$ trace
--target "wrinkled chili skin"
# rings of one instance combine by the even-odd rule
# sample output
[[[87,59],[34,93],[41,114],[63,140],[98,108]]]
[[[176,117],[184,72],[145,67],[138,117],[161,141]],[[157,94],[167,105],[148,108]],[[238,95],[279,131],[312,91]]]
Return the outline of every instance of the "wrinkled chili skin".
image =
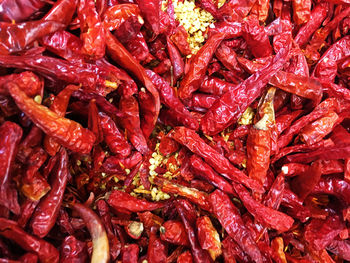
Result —
[[[19,107],[31,117],[33,121],[35,121],[40,128],[47,132],[47,134],[56,139],[60,143],[68,148],[73,150],[87,153],[90,152],[92,145],[95,140],[95,136],[89,131],[83,128],[80,124],[65,118],[56,117],[56,114],[52,112],[45,107],[36,103],[31,99],[26,96],[24,92],[21,91],[17,85],[12,83],[8,83],[7,87],[9,90],[11,95],[17,103]]]
[[[0,190],[1,198],[0,204],[4,206],[11,210],[14,214],[19,214],[20,208],[17,199],[17,194],[11,185],[12,184],[10,170],[16,154],[16,150],[18,149],[18,145],[23,133],[21,127],[14,123],[10,122],[6,122],[0,126],[1,141],[1,155],[0,153],[1,163],[2,167],[0,176],[1,184]]]
[[[41,238],[45,237],[54,225],[58,215],[60,207],[62,203],[68,177],[68,156],[65,150],[63,148],[59,153],[59,159],[55,173],[51,175],[52,179],[51,189],[49,193],[41,200],[36,209],[32,217],[31,226],[34,234]]]
[[[233,205],[228,196],[219,190],[215,190],[210,196],[210,201],[215,214],[222,225],[231,237],[242,247],[254,262],[263,262],[262,256],[248,229],[245,226],[237,208]]]
[[[280,37],[286,39],[285,48],[281,48],[279,52],[269,66],[267,66],[247,79],[242,83],[233,91],[228,91],[217,101],[214,104],[203,117],[201,123],[201,128],[203,132],[209,135],[217,134],[218,133],[238,119],[242,112],[254,99],[260,95],[261,89],[265,86],[264,83],[268,82],[269,78],[281,68],[288,56],[291,44],[291,39],[288,33]]]

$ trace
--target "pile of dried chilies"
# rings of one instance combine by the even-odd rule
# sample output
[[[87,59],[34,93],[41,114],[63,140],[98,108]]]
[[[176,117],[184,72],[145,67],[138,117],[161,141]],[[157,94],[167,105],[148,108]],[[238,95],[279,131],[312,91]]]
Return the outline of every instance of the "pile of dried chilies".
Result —
[[[196,0],[168,0],[163,2],[155,0],[0,0],[0,262],[55,262],[195,263],[202,262],[302,262],[349,262],[350,257],[350,2],[346,0]],[[178,19],[177,15],[191,5],[204,17],[213,19],[213,23],[195,24],[189,33],[186,17]],[[192,51],[188,39],[197,30],[194,40],[202,39],[202,48]]]

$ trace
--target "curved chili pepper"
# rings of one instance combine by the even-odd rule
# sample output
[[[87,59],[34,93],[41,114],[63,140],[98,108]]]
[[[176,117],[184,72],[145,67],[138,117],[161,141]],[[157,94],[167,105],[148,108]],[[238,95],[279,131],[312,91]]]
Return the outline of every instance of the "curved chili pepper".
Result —
[[[295,135],[304,127],[309,123],[323,116],[329,112],[332,111],[336,111],[339,107],[339,103],[337,99],[333,98],[329,98],[320,103],[311,113],[307,115],[302,117],[295,122],[286,130],[285,131],[279,139],[278,142],[278,146],[280,149],[284,147],[289,144],[293,137]]]
[[[0,235],[9,239],[20,245],[23,249],[27,251],[32,252],[38,255],[40,262],[47,263],[59,263],[59,253],[55,247],[49,243],[44,240],[30,235],[23,230],[16,222],[2,218],[0,218]]]
[[[184,74],[184,63],[182,59],[181,55],[179,51],[169,37],[167,37],[167,48],[172,65],[172,69],[173,75],[174,76],[173,83],[176,83],[179,78]]]
[[[15,101],[18,107],[30,117],[32,121],[51,137],[55,138],[57,142],[70,149],[77,152],[87,153],[91,151],[91,148],[95,140],[95,136],[89,131],[83,128],[80,124],[65,118],[61,117],[44,106],[38,104],[32,99],[26,96],[24,92],[20,90],[16,84],[12,83],[5,84],[12,97]]]
[[[294,222],[292,218],[285,214],[279,211],[267,207],[253,199],[248,191],[241,185],[234,183],[233,186],[237,194],[240,198],[249,212],[254,216],[256,220],[267,227],[275,229],[279,231],[284,232],[290,229]],[[271,216],[265,216],[269,214]]]
[[[133,16],[137,17],[139,20],[141,19],[140,14],[140,10],[138,6],[134,4],[118,4],[116,5],[111,6],[104,12],[103,17],[103,19],[104,27],[110,31],[117,30],[123,22],[124,23],[129,17]]]
[[[207,69],[209,63],[215,51],[225,37],[225,34],[217,33],[219,34],[214,35],[208,39],[204,46],[202,47],[191,61],[190,67],[184,78],[181,82],[178,92],[179,97],[183,100],[187,100],[191,98],[193,92],[197,90],[204,76]]]
[[[233,204],[228,196],[219,190],[215,190],[210,196],[210,202],[212,206],[214,213],[223,227],[224,227],[230,237],[235,240],[240,247],[245,251],[252,261],[257,262],[263,262],[262,256],[260,251],[253,239],[252,235],[246,227],[241,217],[237,208]]]
[[[50,33],[54,32],[63,28],[63,26],[61,23],[53,21],[40,21],[32,21],[26,22],[19,24],[10,24],[4,22],[0,23],[0,39],[2,39],[0,46],[0,54],[6,54],[21,51],[30,44],[36,40]]]
[[[139,107],[137,100],[132,96],[125,98],[124,96],[120,101],[120,110],[125,114],[122,118],[122,124],[127,131],[127,135],[136,149],[143,154],[147,154],[150,151],[147,144],[146,139],[143,134],[140,126]]]
[[[99,116],[100,120],[103,133],[104,133],[104,139],[108,146],[111,151],[121,157],[124,158],[129,156],[131,152],[131,148],[129,144],[125,138],[125,136],[118,128],[113,120],[107,115],[101,112],[100,111]]]
[[[200,246],[196,237],[195,230],[196,216],[194,208],[191,204],[191,203],[185,200],[178,200],[175,205],[181,219],[184,224],[187,234],[190,245],[193,258],[195,263],[206,262],[211,262],[211,259],[207,251],[203,250]]]
[[[139,199],[128,194],[127,193],[116,190],[114,190],[110,195],[107,202],[112,207],[118,211],[127,211],[134,212],[151,211],[160,208],[164,206],[164,203],[158,202],[159,203],[153,202],[149,202],[145,200]]]
[[[222,254],[221,248],[221,244],[219,235],[217,231],[212,224],[211,220],[208,216],[204,216],[197,219],[196,222],[198,238],[200,244],[202,248],[208,251],[210,255],[214,262],[216,258]]]
[[[80,36],[83,41],[82,53],[93,59],[98,59],[103,57],[105,53],[105,31],[104,26],[100,19],[99,15],[98,15],[96,10],[95,1],[91,0],[80,0],[77,11],[78,17],[80,20],[81,35]]]
[[[186,108],[180,100],[176,95],[174,89],[163,79],[158,75],[150,70],[146,70],[146,73],[151,80],[155,85],[156,88],[158,89],[161,101],[175,113],[178,119],[182,123],[187,127],[191,129],[197,130],[199,126],[198,122],[196,120]]]
[[[189,148],[193,152],[201,157],[218,172],[222,174],[227,178],[234,181],[245,184],[248,187],[257,191],[257,192],[261,191],[261,187],[258,182],[247,177],[244,173],[233,166],[224,156],[219,153],[214,149],[207,144],[205,142],[195,131],[188,129],[184,127],[176,127],[173,133],[170,134],[170,137]]]
[[[38,76],[33,73],[29,71],[26,71],[19,74],[14,74],[2,76],[0,78],[0,94],[5,95],[9,95],[8,91],[5,87],[6,82],[16,82],[17,85],[30,97],[34,97],[37,95],[43,95],[43,82]]]
[[[45,6],[45,2],[41,0],[17,1],[9,0],[5,0],[0,3],[0,21],[13,22],[11,21],[20,22],[25,21],[38,11]]]
[[[203,209],[209,211],[210,207],[208,201],[208,197],[206,193],[202,192],[197,189],[193,188],[191,188],[177,184],[171,181],[159,178],[155,178],[154,181],[157,185],[161,187],[162,191],[166,193],[176,194],[184,197],[188,199],[193,203],[198,205]]]
[[[227,82],[215,77],[208,77],[210,78],[206,78],[201,84],[199,88],[199,91],[215,95],[222,95],[228,91],[233,89],[238,85],[235,85],[229,82]]]
[[[107,46],[112,58],[122,66],[130,71],[141,81],[142,81],[146,88],[152,95],[154,100],[155,106],[155,111],[156,113],[153,120],[153,126],[156,123],[160,109],[160,105],[159,94],[152,82],[148,76],[145,70],[132,56],[120,43],[110,32],[106,32],[106,40]]]
[[[33,215],[31,223],[31,227],[34,234],[42,238],[46,236],[53,227],[58,216],[59,210],[63,200],[63,196],[66,187],[68,175],[68,156],[65,150],[63,148],[59,153],[60,157],[55,175],[51,175],[52,180],[51,189],[49,193],[41,200],[36,209]]]
[[[267,66],[250,77],[238,86],[235,90],[227,92],[217,101],[214,104],[203,117],[201,123],[201,128],[205,134],[211,135],[216,134],[236,121],[244,111],[261,93],[266,84],[273,75],[281,69],[288,56],[291,45],[291,39],[289,34],[285,33],[280,37],[285,38],[285,48],[280,49],[271,63]]]
[[[332,61],[337,62],[341,59],[350,55],[348,49],[347,49],[343,47],[348,46],[348,45],[350,41],[350,36],[346,36],[341,39],[332,45],[323,55],[319,61],[316,65],[314,69],[313,76],[314,74],[317,78],[318,77],[323,75],[322,71],[320,70],[320,66],[323,61]],[[326,77],[327,75],[328,74],[324,74]]]
[[[202,111],[204,111],[212,106],[219,97],[211,95],[199,93],[194,93],[189,103],[187,103],[188,105],[188,107],[192,108],[198,111],[204,110]]]
[[[49,11],[43,18],[44,21],[56,21],[61,23],[65,25],[68,25],[71,21],[74,14],[76,10],[78,0],[57,0]]]
[[[84,205],[77,203],[73,203],[69,206],[80,215],[79,216],[83,219],[88,230],[91,236],[93,245],[93,249],[91,257],[91,263],[105,263],[109,262],[109,256],[110,258],[109,249],[109,245],[107,235],[102,223],[99,217],[89,208]]]
[[[111,89],[107,93],[117,88],[118,78],[115,73],[110,68],[103,66],[99,66],[98,63],[94,64],[78,62],[69,62],[56,58],[39,55],[35,55],[27,54],[29,55],[17,56],[0,56],[0,65],[8,67],[16,67],[35,71],[49,78],[57,78],[69,83],[81,84],[84,86],[91,87],[96,93],[96,86],[109,87],[110,85]],[[102,90],[101,94],[106,95],[106,90]]]
[[[312,191],[313,194],[321,193],[328,194],[336,196],[341,199],[344,203],[349,204],[350,202],[350,184],[342,179],[335,176],[330,176],[325,178],[321,178],[318,183]]]
[[[22,135],[22,131],[21,127],[14,123],[10,122],[4,122],[0,127],[0,147],[1,145],[0,154],[0,162],[2,166],[0,177],[0,204],[6,207],[11,210],[14,214],[18,215],[20,212],[20,207],[18,203],[17,196],[17,192],[14,188],[11,181],[12,180],[11,173],[11,166],[15,158],[17,149]]]
[[[74,91],[79,89],[79,86],[69,85],[58,94],[55,98],[53,102],[50,107],[50,111],[51,110],[57,114],[62,117],[64,117],[69,101],[71,95]],[[54,156],[59,150],[60,146],[52,137],[46,136],[45,135],[44,141],[43,143],[46,151],[52,156]]]

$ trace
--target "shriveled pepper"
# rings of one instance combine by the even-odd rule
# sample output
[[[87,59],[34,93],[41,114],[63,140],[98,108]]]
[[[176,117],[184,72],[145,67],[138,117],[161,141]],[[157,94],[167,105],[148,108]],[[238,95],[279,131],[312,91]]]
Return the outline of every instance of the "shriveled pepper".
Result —
[[[256,181],[249,178],[241,171],[234,167],[226,158],[211,147],[194,131],[183,127],[176,127],[173,133],[170,134],[170,137],[189,148],[191,151],[205,159],[206,162],[210,165],[218,172],[222,174],[227,178],[234,181],[245,184],[246,186],[259,192],[261,187]]]
[[[190,245],[185,228],[182,222],[174,220],[169,220],[165,222],[164,222],[160,228],[160,238],[164,241],[166,241],[170,243],[178,245],[188,246]]]
[[[257,262],[264,262],[260,251],[251,234],[244,224],[242,219],[237,208],[233,204],[228,196],[219,190],[215,190],[210,196],[210,202],[212,206],[214,213],[230,237],[235,240],[240,247],[247,253],[252,261]]]
[[[218,33],[209,38],[203,47],[202,47],[191,61],[190,67],[184,78],[181,82],[178,92],[179,97],[183,100],[187,100],[191,98],[193,92],[197,90],[204,76],[209,63],[215,51],[225,36],[225,34]]]
[[[191,203],[185,200],[178,200],[176,203],[176,208],[182,221],[183,221],[188,237],[190,243],[191,249],[192,254],[194,262],[198,263],[203,262],[211,262],[211,259],[207,251],[203,250],[200,246],[196,237],[195,232],[196,214],[194,208],[191,204]]]
[[[54,100],[50,107],[50,109],[58,115],[62,117],[64,117],[69,101],[71,95],[74,91],[79,89],[79,86],[69,85],[57,95]],[[52,156],[54,156],[59,150],[60,146],[52,137],[46,136],[44,139],[44,146],[46,151]]]
[[[78,18],[80,19],[81,37],[84,43],[82,49],[83,54],[93,59],[99,59],[103,57],[105,53],[105,45],[106,47],[105,38],[105,31],[103,23],[102,23],[98,14],[96,10],[95,1],[91,0],[80,0],[79,5],[77,10]]]
[[[37,21],[32,21],[26,22],[19,24],[13,24],[2,22],[0,24],[0,39],[2,40],[0,44],[0,54],[5,54],[22,51],[26,47],[32,43],[36,40],[50,33],[52,33],[63,28],[65,26],[58,22],[52,21],[43,21],[39,20]]]
[[[269,80],[277,71],[281,69],[288,56],[291,45],[291,39],[289,33],[283,33],[280,38],[285,38],[284,48],[280,49],[273,60],[270,64],[247,79],[243,83],[239,84],[235,90],[226,92],[208,111],[201,120],[201,128],[205,134],[212,135],[216,134],[236,121],[249,105],[258,97]]]
[[[53,227],[58,216],[59,210],[62,203],[65,190],[68,178],[68,156],[65,150],[63,148],[59,153],[59,160],[56,168],[53,174],[51,174],[51,179],[52,183],[50,192],[41,200],[36,209],[33,215],[31,223],[31,227],[34,234],[42,238],[46,236]]]
[[[205,216],[198,218],[196,222],[198,237],[199,242],[202,248],[208,251],[210,255],[214,262],[216,258],[222,254],[221,248],[221,244],[219,235],[217,231],[212,224],[211,220],[208,216]]]
[[[6,207],[11,210],[15,214],[20,214],[20,207],[18,203],[17,191],[15,190],[11,180],[12,180],[11,173],[11,166],[14,161],[16,154],[17,149],[22,136],[22,131],[21,127],[14,123],[10,122],[4,122],[0,127],[0,142],[1,147],[0,154],[1,171],[0,176],[0,180],[1,184],[0,189],[0,204]]]
[[[107,202],[112,207],[118,211],[126,212],[131,211],[129,212],[134,212],[151,211],[160,208],[164,206],[164,203],[158,202],[158,203],[146,201],[146,200],[139,199],[119,190],[114,190],[110,195]]]
[[[95,136],[91,132],[84,128],[78,123],[68,119],[61,117],[46,107],[36,103],[33,99],[27,97],[25,93],[19,89],[17,85],[13,83],[8,83],[6,85],[12,97],[15,101],[18,107],[23,111],[48,135],[56,139],[57,142],[66,147],[74,151],[85,153],[90,152],[93,142],[94,144]]]
[[[123,158],[127,157],[129,156],[131,152],[131,148],[129,144],[125,138],[125,136],[118,128],[115,123],[107,114],[101,112],[100,111],[99,116],[101,123],[102,130],[104,135],[104,139],[107,144],[112,152]]]
[[[0,235],[4,237],[13,241],[19,245],[25,250],[29,252],[32,252],[38,255],[40,262],[49,263],[59,263],[59,253],[55,247],[51,244],[44,240],[30,235],[23,230],[15,221],[9,220],[0,217]]]

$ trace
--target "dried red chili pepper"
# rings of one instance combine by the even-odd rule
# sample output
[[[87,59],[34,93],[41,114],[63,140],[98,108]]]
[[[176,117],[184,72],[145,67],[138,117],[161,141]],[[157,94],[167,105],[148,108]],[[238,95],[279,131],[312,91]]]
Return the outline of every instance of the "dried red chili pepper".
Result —
[[[0,139],[1,153],[0,155],[2,167],[0,177],[1,182],[0,191],[0,204],[6,207],[11,210],[15,214],[20,214],[20,208],[18,202],[17,192],[13,185],[11,173],[11,166],[14,161],[19,142],[22,136],[22,131],[21,127],[14,123],[10,122],[4,122],[0,127]]]
[[[293,224],[294,220],[292,218],[285,214],[276,210],[266,207],[252,198],[249,193],[242,185],[234,184],[233,186],[237,194],[242,201],[249,212],[254,216],[257,221],[270,228],[272,228],[282,232],[289,230]]]
[[[188,129],[184,127],[176,127],[173,133],[170,134],[170,137],[189,148],[191,151],[205,159],[206,162],[210,165],[218,172],[222,174],[227,178],[236,182],[243,183],[248,187],[257,191],[261,191],[259,184],[254,180],[249,179],[244,173],[233,166],[229,162],[224,156],[219,153],[214,149],[207,144],[205,142],[195,131]]]
[[[73,16],[76,10],[78,0],[57,0],[49,11],[43,18],[43,20],[48,21],[56,21],[64,24],[67,25],[71,22]]]
[[[252,237],[251,234],[244,224],[242,219],[237,208],[233,204],[230,200],[228,196],[219,190],[215,190],[210,196],[210,202],[212,206],[214,213],[231,238],[235,240],[244,251],[249,255],[250,259],[256,262],[263,262],[262,255]]]
[[[72,93],[79,88],[78,86],[70,85],[69,85],[58,94],[55,98],[53,102],[50,107],[50,111],[51,110],[57,114],[62,117],[64,117],[66,110],[68,106],[69,100]],[[60,146],[52,137],[46,136],[43,143],[46,151],[52,156],[54,156],[59,150]]]
[[[118,156],[125,158],[129,156],[131,152],[131,148],[129,144],[125,138],[125,136],[118,128],[115,123],[108,115],[101,112],[100,111],[99,116],[99,117],[105,141],[111,151],[112,152]]]
[[[78,17],[80,21],[81,34],[81,38],[83,41],[82,53],[89,57],[93,59],[98,59],[103,57],[105,53],[105,31],[103,23],[102,23],[98,14],[96,10],[95,2],[91,0],[80,0],[77,11]]]
[[[259,25],[259,20],[254,16],[248,16],[245,20],[243,24],[242,36],[245,39],[250,50],[255,57],[264,57],[271,56],[272,54],[272,47],[270,43],[267,35],[263,27]]]
[[[53,21],[43,21],[40,20],[36,21],[32,21],[26,22],[19,24],[13,24],[2,22],[0,25],[0,38],[2,39],[0,47],[0,53],[5,54],[22,51],[26,47],[32,43],[36,40],[50,33],[52,33],[58,30],[63,29],[63,25],[61,23]]]
[[[212,223],[209,217],[205,216],[198,218],[196,222],[198,238],[200,244],[202,248],[208,251],[210,255],[214,262],[216,258],[222,254],[220,238],[218,233],[212,224]]]
[[[79,215],[84,221],[86,226],[90,233],[92,239],[93,247],[93,251],[91,257],[91,262],[108,262],[110,257],[109,252],[109,245],[107,235],[100,219],[92,210],[84,205],[77,203],[70,203],[70,207],[79,214]]]
[[[16,222],[2,218],[0,218],[0,235],[15,242],[19,245],[25,250],[29,252],[32,252],[38,255],[40,262],[59,262],[59,253],[55,247],[42,239],[32,236],[25,232]]]
[[[134,146],[137,150],[143,154],[148,154],[149,150],[146,140],[143,134],[140,126],[139,107],[137,100],[132,96],[128,97],[123,97],[120,101],[120,110],[125,114],[122,118],[122,124],[127,131],[127,135]]]
[[[149,202],[148,201],[139,199],[128,194],[127,193],[116,190],[114,190],[110,195],[107,201],[110,206],[111,206],[118,211],[125,212],[125,211],[136,212],[149,211],[154,210],[160,208],[164,206],[164,203],[158,202],[159,203]]]
[[[12,83],[8,83],[6,86],[17,105],[23,111],[48,135],[56,139],[57,142],[74,151],[85,153],[90,152],[93,143],[96,137],[89,131],[85,129],[78,123],[65,118],[61,117],[44,106],[38,104],[32,99],[26,96],[24,92],[20,90],[16,84]]]
[[[291,42],[290,35],[287,33],[281,35],[281,37],[284,41],[284,48],[280,49],[279,53],[277,53],[274,59],[269,66],[267,66],[250,77],[238,86],[235,90],[226,92],[207,112],[202,119],[201,124],[201,128],[205,134],[212,135],[218,133],[238,119],[238,118],[249,105],[261,94],[262,90],[271,77],[280,69],[286,60],[289,53]]]
[[[184,63],[182,59],[181,55],[179,51],[169,37],[167,37],[167,48],[172,65],[173,79],[173,83],[176,83],[179,78],[184,74]]]
[[[158,231],[154,228],[151,228],[148,247],[147,256],[148,261],[153,263],[165,263],[167,258],[167,247],[165,243],[159,238],[157,236],[156,231]]]
[[[31,222],[31,227],[34,234],[42,238],[46,236],[53,227],[58,216],[59,210],[62,203],[68,177],[68,156],[65,150],[63,148],[59,153],[59,160],[57,164],[57,168],[55,169],[54,174],[51,174],[51,189],[49,193],[41,200],[36,209],[33,215]]]
[[[162,191],[166,193],[176,194],[186,198],[190,200],[193,203],[198,205],[203,209],[209,211],[210,207],[208,201],[208,195],[205,193],[198,190],[194,188],[191,188],[174,183],[170,181],[158,178],[155,178],[154,181],[157,185],[161,187]]]
[[[217,33],[219,34],[214,35],[208,39],[204,46],[202,47],[191,61],[189,71],[185,75],[185,76],[181,82],[178,92],[179,97],[183,100],[187,100],[191,98],[193,92],[197,90],[204,76],[209,63],[215,51],[225,37],[225,34]]]
[[[132,72],[140,81],[142,81],[146,88],[152,95],[154,99],[156,115],[154,116],[153,125],[155,125],[159,112],[160,108],[160,104],[159,95],[157,91],[152,82],[147,75],[145,70],[132,56],[119,42],[111,33],[107,32],[106,35],[106,43],[109,51],[113,59],[125,68]]]
[[[160,236],[161,240],[177,245],[190,246],[190,245],[185,228],[182,222],[174,220],[169,220],[165,222],[164,222],[160,228]]]
[[[188,237],[194,262],[211,262],[211,259],[209,255],[206,251],[201,248],[196,237],[195,232],[195,228],[196,216],[195,211],[192,205],[188,201],[184,200],[178,200],[176,203],[176,208],[179,215],[184,224]]]

